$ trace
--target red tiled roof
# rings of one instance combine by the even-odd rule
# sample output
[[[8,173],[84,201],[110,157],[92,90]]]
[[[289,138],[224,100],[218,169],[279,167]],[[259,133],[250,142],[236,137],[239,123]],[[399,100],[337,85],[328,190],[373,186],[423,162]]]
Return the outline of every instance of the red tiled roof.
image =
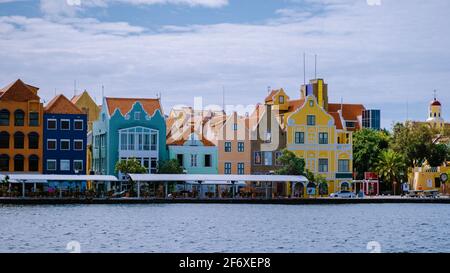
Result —
[[[110,115],[112,115],[116,109],[120,109],[119,110],[123,116],[130,111],[135,103],[140,102],[143,108],[150,116],[154,114],[156,110],[160,110],[163,115],[159,99],[139,98],[116,98],[106,97],[106,101]]]
[[[363,111],[365,110],[365,107],[361,104],[345,104],[333,103],[329,103],[328,108],[328,112],[337,112],[340,110],[342,105],[342,115],[345,120],[350,121],[354,121],[358,120],[358,116],[361,116]]]
[[[14,82],[10,84],[5,87],[0,89],[0,100],[6,100],[23,102],[31,100],[35,100],[39,101],[40,99],[37,93],[38,88],[30,85],[25,84],[24,82],[19,79]]]
[[[206,139],[204,135],[200,137],[199,133],[195,130],[194,126],[190,126],[192,127],[186,127],[184,131],[175,140],[172,135],[167,138],[167,145],[173,145],[180,146],[184,145],[186,141],[189,141],[189,137],[192,133],[197,134],[198,137],[199,135],[199,141],[205,146],[216,146],[210,140]]]
[[[288,112],[292,112],[295,111],[303,105],[305,101],[305,99],[300,99],[296,100],[291,100],[289,101],[289,105]]]
[[[46,113],[57,114],[84,114],[81,110],[62,94],[60,94],[52,99],[45,107],[44,110]]]
[[[265,97],[265,102],[268,102],[273,101],[273,96],[281,90],[272,90],[266,98]]]
[[[342,130],[343,128],[343,127],[339,113],[335,112],[331,112],[329,113],[333,118],[335,122],[336,128],[337,129]]]

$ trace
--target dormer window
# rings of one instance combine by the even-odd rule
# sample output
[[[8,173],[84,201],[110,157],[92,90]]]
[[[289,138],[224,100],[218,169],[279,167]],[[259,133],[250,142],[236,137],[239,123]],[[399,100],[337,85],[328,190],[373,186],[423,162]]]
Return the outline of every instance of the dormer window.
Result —
[[[309,101],[309,106],[312,107],[314,106],[314,101],[312,100]]]
[[[285,100],[285,97],[283,96],[279,96],[279,104],[284,104]]]
[[[135,112],[134,115],[134,119],[136,120],[140,120],[141,118],[141,112]]]

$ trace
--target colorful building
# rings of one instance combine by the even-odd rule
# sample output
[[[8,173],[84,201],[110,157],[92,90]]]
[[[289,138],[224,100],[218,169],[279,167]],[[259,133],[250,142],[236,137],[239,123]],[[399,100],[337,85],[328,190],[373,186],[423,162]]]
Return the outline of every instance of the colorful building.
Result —
[[[0,89],[0,171],[12,173],[19,172],[42,172],[43,144],[42,146],[43,132],[43,115],[44,113],[43,106],[38,95],[39,88],[26,84],[19,79],[6,87]]]
[[[223,116],[217,119],[213,120],[208,124],[209,130],[209,137],[213,143],[217,146],[218,152],[218,174],[235,174],[242,175],[251,173],[251,144],[249,124],[249,118],[240,116],[235,111],[233,113],[227,116]]]
[[[93,123],[93,169],[96,174],[118,175],[115,169],[116,163],[120,160],[126,160],[132,158],[139,160],[144,167],[147,168],[149,173],[155,173],[159,161],[167,160],[168,156],[166,146],[166,125],[164,116],[159,99],[133,98],[115,98],[105,97],[98,120]]]
[[[306,193],[304,187],[311,188],[315,189],[309,192],[310,195],[327,195],[333,192],[341,190],[347,190],[351,189],[352,175],[352,135],[350,131],[346,131],[342,126],[340,119],[337,115],[328,113],[318,102],[314,95],[308,95],[303,105],[287,117],[287,148],[298,156],[304,158],[307,169],[316,174],[319,174],[326,178],[327,182],[319,185],[307,185],[297,184],[294,189],[294,195],[301,196]]]
[[[87,114],[83,113],[82,111],[63,95],[58,95],[47,104],[44,109],[44,142],[43,172],[47,174],[86,174],[87,148]]]
[[[86,90],[82,93],[71,98],[71,102],[77,106],[81,111],[87,115],[87,140],[86,147],[87,151],[86,166],[86,173],[90,173],[92,170],[92,145],[93,141],[92,137],[93,135],[92,133],[93,123],[99,116],[100,110],[100,106],[97,105],[95,101],[89,94]]]

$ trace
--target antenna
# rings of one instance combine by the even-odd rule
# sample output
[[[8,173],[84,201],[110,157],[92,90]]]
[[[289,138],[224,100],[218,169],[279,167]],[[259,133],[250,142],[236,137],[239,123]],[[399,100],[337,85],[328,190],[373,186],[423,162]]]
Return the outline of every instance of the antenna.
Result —
[[[104,85],[102,83],[102,98],[104,98]]]
[[[317,79],[317,54],[315,54],[315,79]]]
[[[343,97],[341,97],[341,114],[343,110]]]
[[[222,109],[225,114],[225,88],[223,84],[222,89]]]
[[[271,86],[268,86],[267,89],[268,95],[271,91]]]
[[[303,67],[304,85],[306,85],[306,54],[304,51],[303,56]]]

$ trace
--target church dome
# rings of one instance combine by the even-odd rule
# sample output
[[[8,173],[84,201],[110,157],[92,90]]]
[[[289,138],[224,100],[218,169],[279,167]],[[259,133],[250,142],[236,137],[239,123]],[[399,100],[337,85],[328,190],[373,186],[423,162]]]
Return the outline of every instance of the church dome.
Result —
[[[436,99],[435,99],[431,102],[431,106],[441,106],[441,103]]]

